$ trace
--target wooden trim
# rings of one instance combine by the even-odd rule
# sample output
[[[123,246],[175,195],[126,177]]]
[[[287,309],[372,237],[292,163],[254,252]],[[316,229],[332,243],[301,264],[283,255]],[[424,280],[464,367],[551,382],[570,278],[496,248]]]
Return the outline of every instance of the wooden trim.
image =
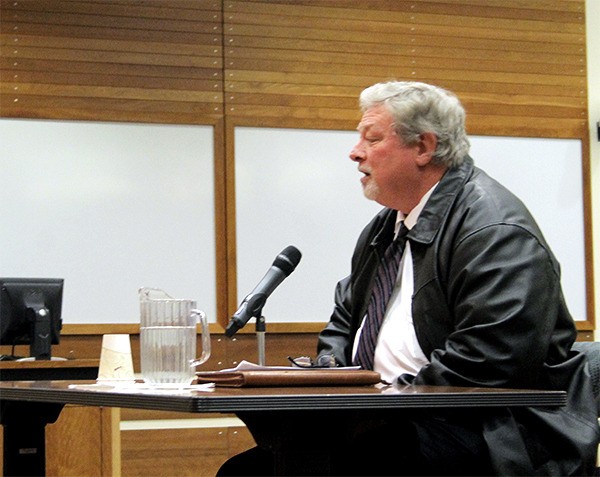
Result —
[[[594,268],[594,249],[592,216],[593,218],[592,202],[590,143],[589,130],[587,127],[583,133],[582,144],[582,165],[583,201],[584,227],[585,261],[585,266],[586,288],[585,292],[587,308],[586,309],[587,319],[584,323],[578,322],[578,329],[588,330],[592,330],[596,328],[595,312],[595,288],[593,268]]]
[[[120,408],[101,408],[101,454],[102,476],[121,477],[121,445],[120,422]]]
[[[139,334],[139,324],[132,324],[77,324],[63,325],[62,335],[66,336],[71,335],[75,336],[80,335],[127,334],[134,335]],[[318,333],[325,327],[326,323],[322,322],[283,323],[280,322],[276,323],[267,323],[267,333]],[[594,322],[589,320],[576,320],[576,326],[579,331],[587,332],[595,329]],[[209,330],[212,335],[220,335],[224,333],[229,317],[225,323],[210,323]],[[236,333],[245,335],[254,333],[254,327],[250,326],[241,329]]]
[[[48,369],[81,368],[99,368],[100,359],[94,359],[86,358],[84,359],[73,359],[57,361],[53,360],[44,360],[24,361],[22,362],[13,360],[11,361],[0,361],[0,369]]]
[[[135,323],[121,324],[112,323],[114,324],[64,324],[61,334],[63,336],[82,336],[87,335],[94,336],[108,334],[126,334],[135,335],[139,334],[139,324]],[[326,322],[308,322],[286,323],[279,322],[275,323],[267,323],[267,333],[319,333],[325,326]],[[211,335],[223,335],[229,319],[228,317],[224,324],[218,323],[210,323],[209,328]],[[241,334],[246,335],[255,333],[253,326],[249,326],[238,331],[237,334]]]
[[[225,136],[224,122],[221,117],[215,125],[214,144],[214,158],[215,210],[215,238],[216,254],[215,259],[216,281],[216,307],[217,311],[216,322],[222,325],[228,314],[228,298],[227,285],[229,272],[227,252],[227,245],[228,241],[227,236],[228,225],[227,218],[228,196],[226,177]]]
[[[591,319],[587,319],[585,320],[575,320],[576,327],[578,331],[582,331],[586,332],[595,330],[595,322]]]
[[[127,324],[117,323],[95,323],[93,324],[63,324],[61,332],[61,336],[74,335],[92,335],[115,334],[132,334],[139,333],[139,324],[125,323]]]
[[[593,330],[579,330],[577,336],[577,341],[595,341],[594,337],[594,333]]]
[[[236,202],[235,179],[235,123],[226,116],[225,121],[225,166],[227,201],[226,215],[227,231],[227,285],[226,289],[228,314],[219,322],[225,330],[231,315],[236,309],[239,304],[237,302],[237,271],[236,224]],[[228,111],[228,105],[225,103],[224,110]]]
[[[288,323],[278,322],[276,323],[267,323],[266,327],[267,329],[266,333],[276,333],[280,334],[293,333],[319,333],[327,324],[323,322],[306,322]],[[246,335],[255,333],[254,326],[249,326],[240,330],[235,334],[241,334]]]

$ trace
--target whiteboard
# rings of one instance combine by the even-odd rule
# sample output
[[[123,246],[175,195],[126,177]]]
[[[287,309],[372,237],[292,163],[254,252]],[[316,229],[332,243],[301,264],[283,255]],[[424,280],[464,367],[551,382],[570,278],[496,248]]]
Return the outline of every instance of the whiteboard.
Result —
[[[363,197],[356,165],[347,156],[358,137],[357,132],[236,127],[235,132],[235,158],[238,303],[256,286],[279,252],[290,244],[298,247],[304,256],[296,269],[269,298],[263,310],[267,322],[326,322],[332,314],[335,284],[350,272],[350,258],[360,231],[381,207]],[[586,320],[583,211],[582,164],[581,144],[579,140],[484,137],[471,137],[474,162],[518,195],[533,213],[562,267],[562,283],[567,303],[576,320]],[[564,233],[568,223],[569,234]]]
[[[138,287],[144,286],[161,288],[175,298],[195,299],[212,322],[216,320],[215,236],[213,154],[213,128],[209,126],[192,126],[122,123],[0,119],[0,276],[64,278],[63,319],[64,324],[87,323],[139,323]]]
[[[327,322],[332,311],[335,283],[350,272],[350,261],[356,240],[361,230],[382,207],[377,203],[364,199],[357,170],[347,155],[357,135],[343,131],[324,131],[238,127],[235,131],[235,153],[237,280],[238,302],[251,292],[280,252],[288,245],[295,245],[304,254],[296,269],[269,298],[263,310],[268,327],[268,322]]]

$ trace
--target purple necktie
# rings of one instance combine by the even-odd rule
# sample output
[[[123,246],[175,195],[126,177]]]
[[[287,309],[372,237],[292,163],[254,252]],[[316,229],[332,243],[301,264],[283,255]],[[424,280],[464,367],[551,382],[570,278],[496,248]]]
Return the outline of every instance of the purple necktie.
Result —
[[[386,309],[397,279],[399,267],[406,241],[406,236],[409,231],[402,222],[396,238],[387,248],[379,265],[368,307],[364,325],[362,329],[356,355],[354,359],[354,364],[359,365],[364,369],[372,370],[378,334],[382,324]]]

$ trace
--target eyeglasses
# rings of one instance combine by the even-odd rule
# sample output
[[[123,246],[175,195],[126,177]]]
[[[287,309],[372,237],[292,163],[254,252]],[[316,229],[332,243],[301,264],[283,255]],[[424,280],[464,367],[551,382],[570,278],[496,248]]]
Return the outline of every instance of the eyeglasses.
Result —
[[[322,355],[318,357],[316,363],[312,358],[308,357],[303,357],[293,358],[289,355],[287,358],[294,366],[302,368],[331,368],[338,367],[334,355]]]

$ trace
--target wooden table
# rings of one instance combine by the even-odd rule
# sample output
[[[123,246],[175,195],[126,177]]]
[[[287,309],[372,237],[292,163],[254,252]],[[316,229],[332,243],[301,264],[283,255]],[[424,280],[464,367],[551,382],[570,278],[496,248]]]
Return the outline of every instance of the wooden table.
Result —
[[[311,387],[263,388],[217,388],[205,391],[138,390],[91,386],[71,386],[67,381],[19,381],[15,382],[0,382],[1,421],[5,428],[4,475],[44,475],[44,428],[47,423],[54,422],[65,404],[73,404],[200,413],[234,413],[244,421],[260,446],[274,451],[277,475],[322,474],[327,468],[327,448],[320,445],[323,461],[315,462],[315,449],[311,447],[317,429],[328,428],[328,420],[343,419],[346,413],[362,410],[369,413],[416,408],[547,406],[563,406],[566,402],[566,393],[562,391],[549,391],[417,386]]]

